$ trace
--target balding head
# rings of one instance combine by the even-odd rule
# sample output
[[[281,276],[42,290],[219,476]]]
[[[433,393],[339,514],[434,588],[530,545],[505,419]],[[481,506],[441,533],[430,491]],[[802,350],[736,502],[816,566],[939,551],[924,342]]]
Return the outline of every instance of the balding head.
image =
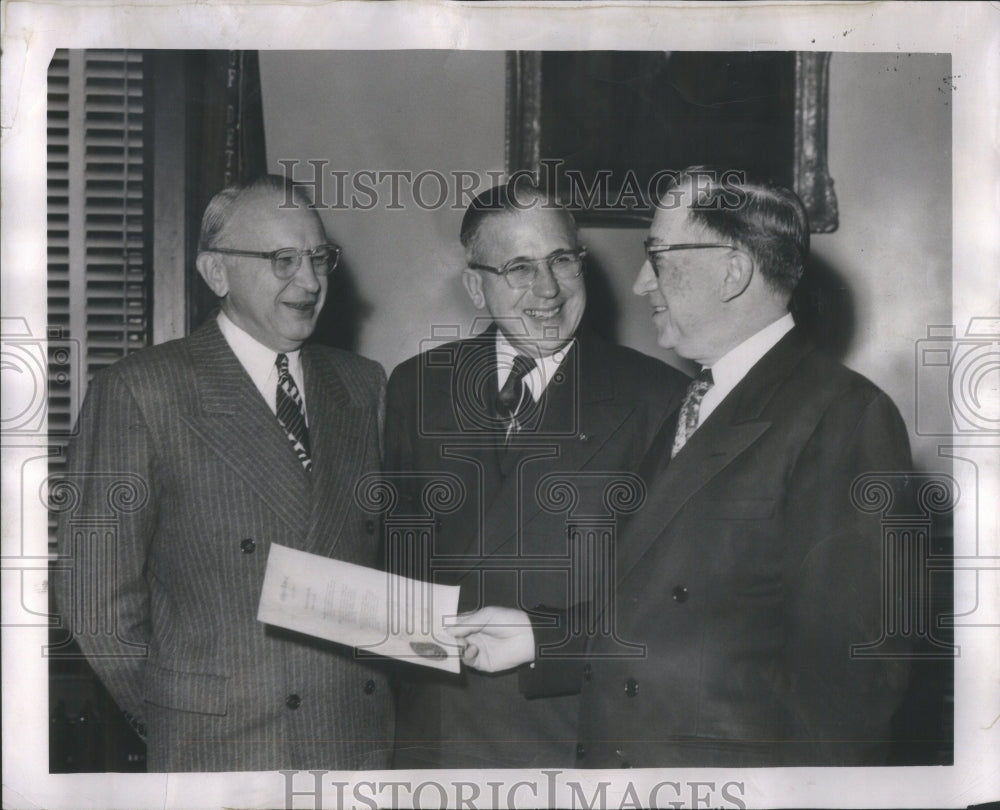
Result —
[[[250,217],[258,217],[269,208],[279,211],[295,208],[313,209],[313,204],[301,186],[297,186],[289,179],[278,175],[264,174],[242,183],[231,184],[214,195],[208,204],[203,215],[199,239],[199,250],[204,251],[221,244],[220,238],[227,225],[247,214],[248,208],[252,210]]]
[[[212,199],[203,218],[200,251],[197,260],[197,270],[220,300],[223,312],[238,326],[259,342],[276,352],[294,351],[312,334],[326,295],[329,271],[333,264],[325,262],[319,256],[331,254],[329,250],[315,251],[328,243],[322,223],[305,194],[281,177],[268,175],[247,183],[224,189]],[[293,250],[288,267],[276,268],[272,253],[289,248]]]

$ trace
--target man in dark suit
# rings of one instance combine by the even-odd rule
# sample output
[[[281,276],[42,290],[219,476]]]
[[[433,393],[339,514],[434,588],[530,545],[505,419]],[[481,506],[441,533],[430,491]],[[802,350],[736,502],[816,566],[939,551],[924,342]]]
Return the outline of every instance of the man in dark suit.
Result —
[[[578,328],[585,310],[584,255],[572,217],[533,188],[499,186],[481,194],[468,208],[460,231],[468,262],[463,281],[475,307],[487,310],[492,323],[480,335],[434,348],[401,364],[390,376],[385,471],[400,486],[400,511],[422,512],[421,490],[430,475],[460,483],[457,503],[440,513],[429,546],[391,551],[396,558],[416,559],[423,569],[407,573],[461,586],[460,611],[492,604],[528,609],[539,603],[573,604],[589,586],[578,587],[587,556],[576,522],[615,520],[616,492],[629,489],[636,507],[643,494],[634,471],[665,418],[679,403],[687,378],[664,364]],[[570,696],[528,701],[518,691],[515,675],[486,676],[468,669],[459,676],[424,672],[409,664],[400,674],[394,767],[533,767],[573,763],[578,698]]]
[[[352,494],[357,477],[379,469],[385,375],[376,364],[340,350],[302,344],[312,333],[339,255],[305,196],[280,177],[268,176],[216,194],[204,214],[197,269],[221,302],[221,312],[189,336],[136,353],[94,377],[79,418],[79,433],[72,446],[67,482],[79,500],[77,513],[102,514],[109,504],[107,479],[132,490],[119,513],[116,536],[106,543],[66,520],[61,527],[60,554],[72,561],[73,576],[61,578],[58,600],[84,652],[121,708],[145,728],[150,771],[199,771],[380,768],[388,765],[392,733],[392,703],[387,681],[378,670],[355,659],[351,650],[277,630],[255,620],[271,542],[364,565],[377,563],[379,549],[375,522],[355,506]],[[106,570],[110,597],[101,600],[86,585]]]
[[[890,399],[872,383],[814,349],[796,329],[787,308],[808,254],[808,226],[802,203],[786,188],[730,182],[735,177],[688,173],[661,200],[646,242],[647,256],[633,289],[649,299],[660,345],[702,365],[679,410],[658,437],[642,469],[649,482],[648,504],[627,527],[618,546],[617,635],[646,646],[642,658],[616,657],[610,636],[592,634],[586,640],[586,663],[546,667],[544,649],[538,650],[538,662],[523,673],[522,685],[530,695],[576,679],[583,691],[577,754],[579,767],[872,765],[884,763],[890,737],[890,721],[906,687],[906,666],[897,660],[862,657],[856,649],[881,637],[883,556],[881,516],[862,508],[875,491],[852,489],[864,473],[906,473],[911,465],[906,428]],[[503,619],[502,613],[488,610],[466,618],[467,660],[487,669],[502,669],[537,655],[513,644],[523,628],[497,630],[483,625]],[[546,632],[539,627],[536,642],[544,646]]]

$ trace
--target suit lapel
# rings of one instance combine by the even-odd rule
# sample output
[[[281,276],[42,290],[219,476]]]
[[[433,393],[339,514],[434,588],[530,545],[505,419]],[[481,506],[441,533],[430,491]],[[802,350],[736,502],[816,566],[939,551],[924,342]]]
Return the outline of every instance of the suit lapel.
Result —
[[[310,496],[309,476],[298,461],[285,434],[252,381],[222,336],[216,320],[212,319],[189,337],[189,347],[196,383],[199,408],[195,414],[183,417],[209,448],[256,492],[296,534],[303,535],[309,510]]]
[[[592,336],[582,334],[559,369],[565,376],[561,384],[551,380],[545,395],[548,399],[542,418],[542,436],[533,439],[529,436],[525,439],[529,449],[524,452],[528,464],[545,457],[546,467],[554,471],[580,472],[599,452],[635,409],[633,404],[616,401],[610,357],[605,344]],[[510,503],[517,502],[521,511],[515,524],[525,530],[541,511],[541,503],[530,493],[522,492],[518,499],[494,498],[494,509],[509,508]],[[490,549],[490,554],[513,553],[517,539],[516,531]],[[520,478],[513,468],[503,481],[503,488],[520,486]],[[485,517],[484,526],[505,525],[489,510]]]
[[[763,421],[728,424],[715,417],[724,417],[717,409],[709,420],[717,422],[708,436],[709,421],[699,428],[682,450],[659,475],[654,476],[647,492],[646,505],[631,523],[628,533],[629,543],[620,543],[617,564],[618,579],[623,579],[654,545],[661,552],[670,535],[667,529],[679,510],[699,491],[753,444],[770,426],[770,422]],[[705,431],[699,442],[693,441]],[[669,453],[671,443],[667,444],[665,452]],[[674,419],[667,424],[677,424]]]
[[[570,382],[567,392],[579,401],[579,410],[576,416],[576,431],[562,443],[560,469],[582,470],[603,448],[608,441],[622,426],[635,410],[635,405],[616,397],[614,378],[614,362],[607,343],[585,332],[578,339],[575,347],[576,361],[566,369]]]
[[[307,548],[328,553],[340,539],[353,501],[355,485],[363,467],[370,422],[377,417],[375,412],[352,401],[336,367],[319,357],[315,347],[305,346],[302,353],[311,448],[313,456],[313,491]]]
[[[455,439],[444,444],[459,447],[461,456],[473,458],[484,467],[484,481],[495,481],[500,475],[500,457],[497,450],[499,419],[495,411],[495,403],[498,391],[495,354],[496,326],[494,325],[479,335],[459,343],[456,356],[450,373],[434,377],[447,389],[437,391],[426,401],[451,403],[451,408],[442,408],[440,413],[432,415],[435,432]],[[484,510],[489,505],[486,500],[495,494],[496,488],[491,487],[491,492],[483,492]]]
[[[628,542],[620,545],[617,563],[617,580],[622,581],[654,547],[659,554],[673,538],[668,527],[682,507],[705,486],[758,441],[772,425],[763,414],[782,382],[789,377],[810,348],[793,329],[761,359],[692,436],[673,460],[660,459],[659,470],[650,481],[646,505],[632,522],[627,533]],[[661,441],[659,436],[652,448],[668,454],[673,441]],[[676,417],[665,422],[664,431],[676,425]]]
[[[765,415],[765,411],[783,382],[789,377],[811,348],[800,336],[797,329],[792,329],[766,354],[752,368],[687,442],[682,450],[661,469],[651,482],[645,506],[626,533],[629,542],[619,545],[616,578],[620,584],[654,547],[659,554],[673,538],[669,530],[671,522],[683,506],[709,482],[756,443],[771,428],[771,421]],[[657,441],[652,445],[669,454],[672,442]],[[676,418],[668,419],[663,429],[677,424]]]

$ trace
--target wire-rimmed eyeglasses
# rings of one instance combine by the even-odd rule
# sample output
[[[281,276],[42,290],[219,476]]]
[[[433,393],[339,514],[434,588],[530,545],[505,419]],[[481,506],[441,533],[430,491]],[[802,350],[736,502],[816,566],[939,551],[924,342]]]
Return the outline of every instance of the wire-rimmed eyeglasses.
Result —
[[[214,252],[230,255],[243,256],[270,260],[273,273],[279,280],[289,280],[299,271],[303,257],[309,257],[314,274],[321,276],[329,275],[337,266],[342,250],[340,246],[333,243],[326,243],[311,249],[281,248],[270,252],[253,251],[216,247],[208,248],[206,252]]]
[[[714,248],[723,248],[739,250],[738,246],[727,243],[677,243],[671,244],[661,243],[648,238],[644,243],[647,258],[655,275],[659,277],[660,269],[657,265],[656,257],[661,253]]]
[[[582,271],[586,248],[582,246],[574,250],[557,250],[543,258],[536,259],[516,258],[498,267],[474,263],[467,265],[472,269],[491,272],[502,277],[513,290],[530,288],[535,282],[539,265],[544,263],[557,280],[568,281],[579,277]]]

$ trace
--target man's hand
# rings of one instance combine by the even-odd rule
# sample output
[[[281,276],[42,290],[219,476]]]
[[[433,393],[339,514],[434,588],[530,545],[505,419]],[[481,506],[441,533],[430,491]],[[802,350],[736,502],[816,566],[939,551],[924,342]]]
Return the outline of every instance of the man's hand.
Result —
[[[464,646],[462,656],[465,664],[485,672],[499,672],[533,661],[535,657],[534,635],[528,615],[521,610],[492,606],[488,606],[478,610],[459,615],[448,629]]]

